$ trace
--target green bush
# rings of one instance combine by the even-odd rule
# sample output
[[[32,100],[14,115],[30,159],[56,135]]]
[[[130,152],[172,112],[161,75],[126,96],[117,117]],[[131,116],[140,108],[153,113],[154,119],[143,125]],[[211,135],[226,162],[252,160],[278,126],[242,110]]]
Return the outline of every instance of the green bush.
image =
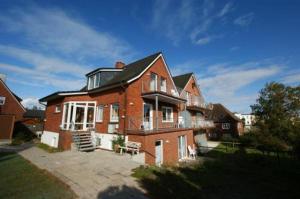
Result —
[[[117,145],[124,147],[125,145],[125,136],[122,135],[118,135],[117,137],[112,140],[112,147],[116,152],[117,148],[116,150],[115,147]]]

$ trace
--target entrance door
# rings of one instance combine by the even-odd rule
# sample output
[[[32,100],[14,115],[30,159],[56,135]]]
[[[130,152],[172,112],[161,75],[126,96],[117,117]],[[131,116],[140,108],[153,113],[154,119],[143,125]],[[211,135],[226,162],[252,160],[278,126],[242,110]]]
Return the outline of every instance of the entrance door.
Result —
[[[159,166],[163,163],[163,145],[162,140],[158,140],[156,141],[155,142],[155,164]]]
[[[144,107],[143,122],[144,129],[147,130],[152,130],[153,128],[153,109],[151,104],[146,104],[145,102]]]
[[[187,150],[186,141],[186,136],[182,135],[183,136],[179,136],[178,139],[178,158],[181,159],[185,158],[187,156],[186,154]]]

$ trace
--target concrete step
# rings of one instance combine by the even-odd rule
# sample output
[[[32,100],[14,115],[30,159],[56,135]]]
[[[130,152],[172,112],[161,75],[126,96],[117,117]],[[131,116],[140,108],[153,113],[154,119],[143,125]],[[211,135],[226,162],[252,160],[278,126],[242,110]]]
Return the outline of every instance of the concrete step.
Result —
[[[89,144],[93,143],[89,140],[83,140],[85,141],[80,141],[80,145],[85,144]]]
[[[89,143],[85,144],[80,144],[79,148],[80,146],[80,150],[82,148],[93,147],[93,144],[92,143]]]
[[[89,147],[87,148],[79,149],[79,151],[83,152],[94,151],[96,149],[93,147]]]

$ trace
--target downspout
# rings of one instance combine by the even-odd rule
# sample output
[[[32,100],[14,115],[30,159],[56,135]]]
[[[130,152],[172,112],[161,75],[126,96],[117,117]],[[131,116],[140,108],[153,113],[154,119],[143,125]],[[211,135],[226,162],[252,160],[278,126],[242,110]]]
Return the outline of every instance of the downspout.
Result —
[[[123,80],[121,83],[122,90],[123,88],[124,96],[124,102],[123,100],[124,105],[122,113],[124,115],[123,126],[123,134],[125,138],[126,134],[126,130],[127,114],[127,87],[125,86]]]

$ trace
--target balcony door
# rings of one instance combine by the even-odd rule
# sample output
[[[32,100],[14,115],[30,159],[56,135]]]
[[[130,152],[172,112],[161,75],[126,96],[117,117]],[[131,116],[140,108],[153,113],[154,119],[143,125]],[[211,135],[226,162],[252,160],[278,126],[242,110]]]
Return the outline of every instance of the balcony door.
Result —
[[[183,159],[187,157],[187,147],[186,140],[186,136],[182,135],[183,136],[179,136],[178,139],[178,157],[179,159]]]
[[[157,75],[155,73],[151,73],[150,78],[150,90],[153,91],[157,91]]]
[[[153,128],[153,108],[151,104],[149,104],[145,103],[143,109],[144,110],[143,117],[143,125],[145,130],[152,130]]]

